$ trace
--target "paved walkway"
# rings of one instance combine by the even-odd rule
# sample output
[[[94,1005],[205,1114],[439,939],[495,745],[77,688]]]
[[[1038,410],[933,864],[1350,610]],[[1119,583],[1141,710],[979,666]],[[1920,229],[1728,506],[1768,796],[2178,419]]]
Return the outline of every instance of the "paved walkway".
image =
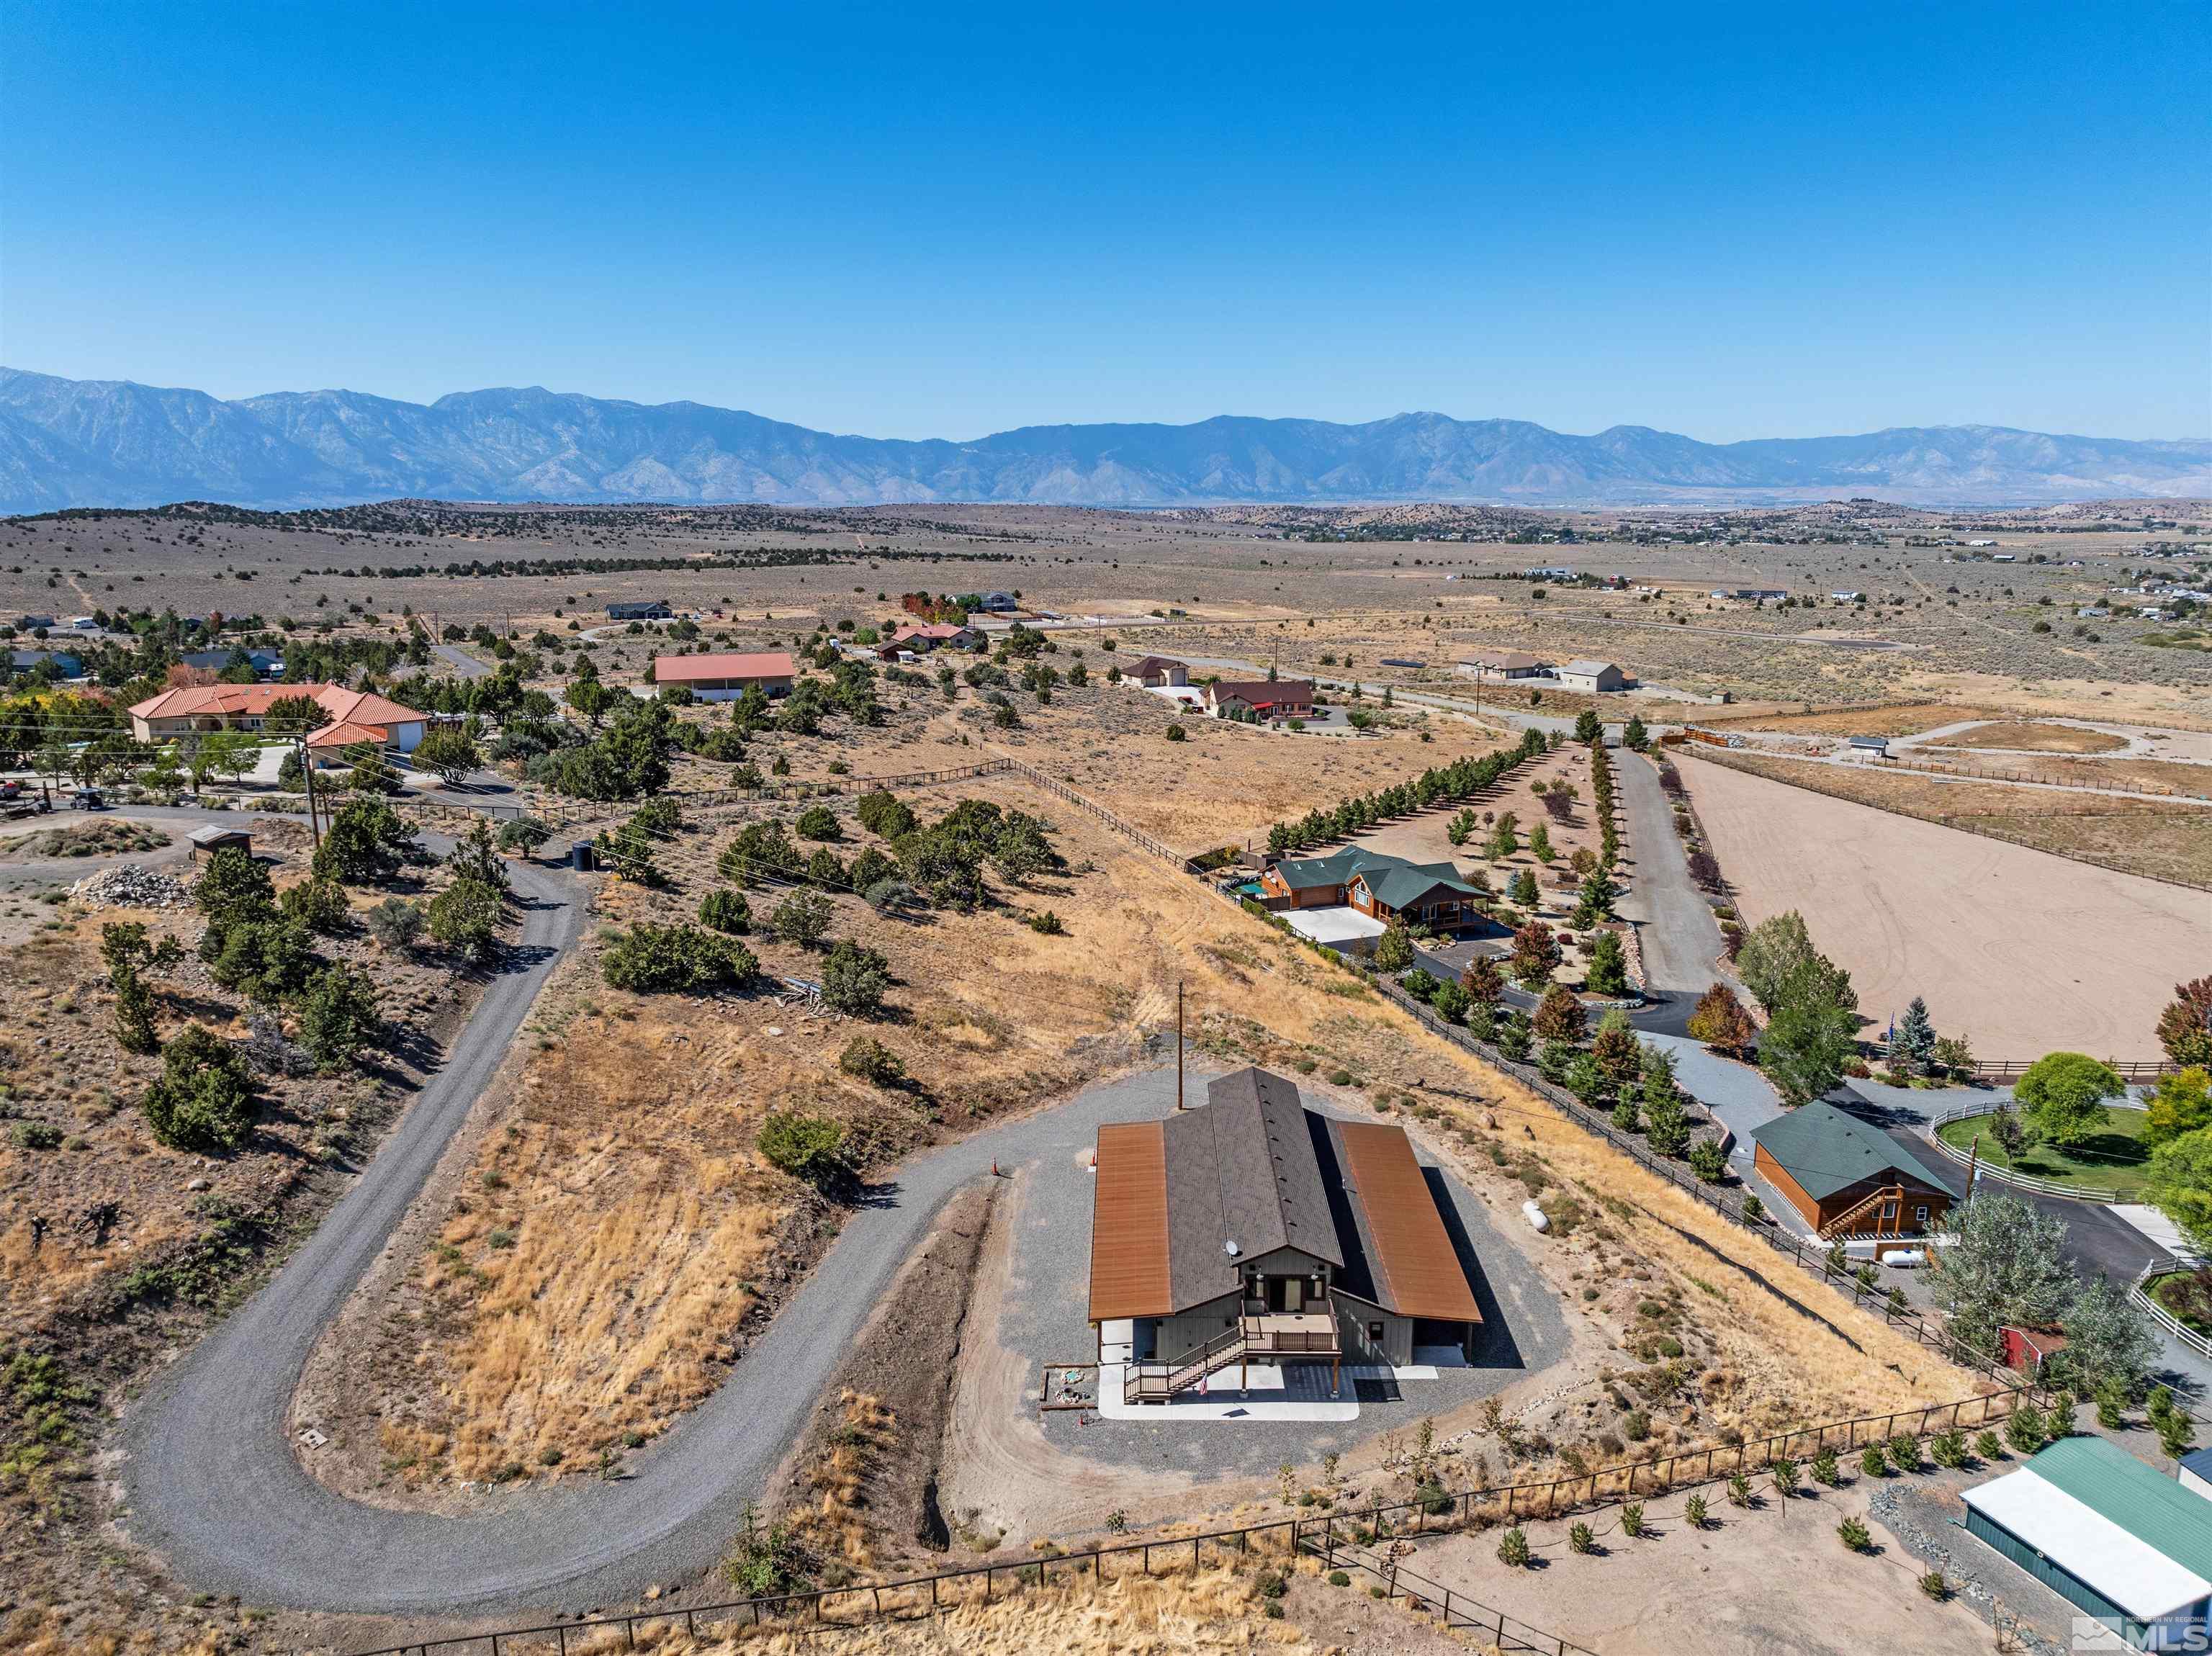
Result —
[[[1691,1038],[1638,1030],[1638,1039],[1644,1046],[1666,1050],[1675,1057],[1677,1078],[1681,1086],[1709,1107],[1735,1137],[1730,1160],[1748,1165],[1752,1159],[1751,1131],[1784,1114],[1786,1107],[1772,1086],[1756,1068],[1715,1054]]]

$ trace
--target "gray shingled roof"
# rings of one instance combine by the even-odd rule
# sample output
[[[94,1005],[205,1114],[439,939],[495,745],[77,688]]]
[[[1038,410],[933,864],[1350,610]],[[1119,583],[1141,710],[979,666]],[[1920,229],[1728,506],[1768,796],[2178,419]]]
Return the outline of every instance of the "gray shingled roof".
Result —
[[[1208,1083],[1206,1106],[1169,1119],[1164,1124],[1170,1293],[1179,1312],[1237,1290],[1242,1262],[1289,1246],[1338,1267],[1344,1264],[1304,1110],[1293,1083],[1255,1068],[1248,1068]]]

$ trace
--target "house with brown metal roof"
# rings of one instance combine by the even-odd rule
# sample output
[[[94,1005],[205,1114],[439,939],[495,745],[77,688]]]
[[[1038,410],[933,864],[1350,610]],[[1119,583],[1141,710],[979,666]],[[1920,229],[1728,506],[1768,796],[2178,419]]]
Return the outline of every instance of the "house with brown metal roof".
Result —
[[[1165,1401],[1213,1375],[1259,1365],[1328,1364],[1334,1390],[1343,1362],[1409,1366],[1418,1347],[1468,1347],[1483,1320],[1461,1259],[1406,1133],[1391,1124],[1341,1121],[1306,1109],[1293,1082],[1249,1067],[1209,1083],[1206,1105],[1160,1120],[1103,1125],[1098,1135],[1088,1315],[1103,1345],[1106,1324],[1127,1322],[1130,1357],[1123,1375],[1125,1402]]]
[[[747,688],[757,687],[771,697],[784,695],[792,689],[796,670],[793,657],[787,652],[705,652],[694,655],[665,655],[655,658],[652,675],[656,684],[685,684],[701,701],[737,700]]]

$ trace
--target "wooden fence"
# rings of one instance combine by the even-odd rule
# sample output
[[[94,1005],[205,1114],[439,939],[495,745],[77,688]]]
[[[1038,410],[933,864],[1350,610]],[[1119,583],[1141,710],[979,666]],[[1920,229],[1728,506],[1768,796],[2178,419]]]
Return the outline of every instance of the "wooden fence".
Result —
[[[999,761],[1000,767],[1064,799],[1107,824],[1112,830],[1153,856],[1181,868],[1187,859],[1159,840],[1042,770],[1018,760],[1007,759]]]
[[[1732,1445],[1690,1451],[1586,1473],[1498,1487],[1434,1491],[1347,1513],[1291,1518],[1187,1535],[1097,1544],[1032,1561],[964,1566],[919,1576],[422,1641],[364,1652],[362,1656],[429,1656],[437,1652],[485,1651],[492,1656],[585,1644],[590,1635],[619,1632],[629,1647],[680,1627],[689,1635],[715,1626],[851,1626],[931,1616],[965,1604],[988,1604],[1023,1588],[1156,1574],[1156,1558],[1171,1569],[1224,1564],[1258,1554],[1308,1554],[1334,1566],[1347,1562],[1378,1576],[1390,1596],[1413,1598],[1443,1610],[1449,1589],[1403,1568],[1395,1559],[1376,1564],[1353,1552],[1380,1539],[1403,1540],[1539,1519],[1550,1520],[1764,1471],[1773,1464],[1947,1432],[1989,1429],[2038,1395],[2033,1384],[2009,1375],[2003,1389],[1922,1408],[1816,1424]],[[1504,1650],[1546,1652],[1552,1656],[1595,1656],[1584,1647],[1524,1623],[1454,1591],[1446,1613],[1452,1626],[1486,1633]]]
[[[363,1653],[362,1656],[432,1656],[432,1653],[568,1651],[571,1641],[616,1632],[634,1649],[640,1636],[719,1626],[848,1626],[921,1617],[1054,1580],[1115,1579],[1107,1561],[1133,1562],[1150,1576],[1156,1555],[1193,1568],[1249,1556],[1255,1546],[1313,1556],[1376,1575],[1387,1597],[1411,1598],[1440,1613],[1448,1627],[1478,1633],[1502,1651],[1594,1656],[1594,1653],[1404,1568],[1395,1557],[1376,1562],[1355,1550],[1368,1539],[1449,1532],[1472,1525],[1551,1518],[1740,1475],[1824,1449],[1846,1453],[1897,1436],[1987,1427],[2036,1396],[2035,1387],[1838,1269],[1826,1253],[1810,1253],[1794,1237],[1744,1215],[1742,1204],[1654,1155],[1563,1089],[1437,1016],[1384,978],[1373,986],[1436,1033],[1461,1045],[1553,1103],[1566,1118],[1727,1218],[1924,1345],[1996,1382],[1998,1390],[1921,1409],[1810,1426],[1749,1441],[1529,1483],[1437,1493],[1350,1514],[1286,1520],[1176,1538],[1105,1544],[1026,1562],[969,1566],[918,1577],[416,1641]],[[854,780],[855,786],[909,785],[1008,771],[1078,806],[1151,854],[1212,883],[1164,843],[1036,767],[1008,758],[945,772]]]

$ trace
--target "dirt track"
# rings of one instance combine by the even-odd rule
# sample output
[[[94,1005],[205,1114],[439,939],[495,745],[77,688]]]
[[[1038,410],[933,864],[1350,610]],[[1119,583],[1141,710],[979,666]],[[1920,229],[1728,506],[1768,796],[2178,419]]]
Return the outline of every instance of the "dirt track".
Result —
[[[1794,907],[1804,913],[1817,944],[1850,970],[1863,1013],[1882,1022],[1921,993],[1940,1031],[1965,1034],[1983,1059],[2027,1058],[2063,1047],[2124,1060],[2155,1057],[2152,1024],[2175,983],[2203,974],[2212,957],[2212,896],[2003,844],[1694,761],[1680,768],[1747,922]]]

